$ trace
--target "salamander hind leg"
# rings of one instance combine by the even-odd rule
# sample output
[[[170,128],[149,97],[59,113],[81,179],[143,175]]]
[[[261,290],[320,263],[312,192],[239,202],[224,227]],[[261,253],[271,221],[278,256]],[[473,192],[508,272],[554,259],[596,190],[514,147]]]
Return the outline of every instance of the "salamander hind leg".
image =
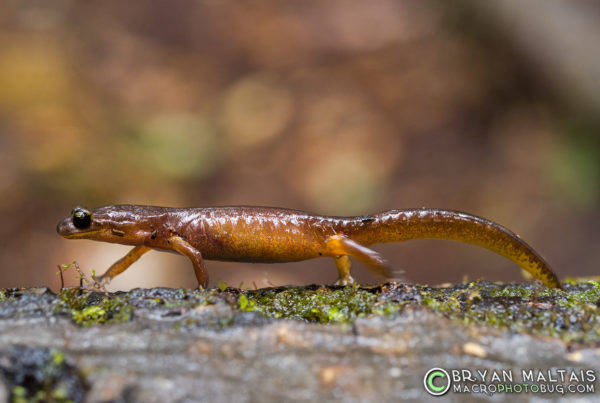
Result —
[[[392,273],[385,259],[379,253],[361,245],[343,235],[333,235],[326,240],[326,253],[330,256],[336,257],[336,263],[340,277],[338,281],[341,283],[348,278],[352,279],[349,274],[350,270],[350,263],[348,256],[354,257],[376,274],[382,277],[388,278],[392,277]]]
[[[355,281],[350,274],[351,268],[351,262],[349,256],[345,255],[341,255],[343,256],[338,256],[334,257],[334,261],[335,261],[338,272],[338,279],[335,283],[335,285],[351,285],[355,283]]]
[[[199,286],[206,289],[208,286],[208,274],[205,268],[203,259],[200,251],[196,249],[180,236],[174,235],[169,238],[170,244],[175,251],[182,254],[190,259],[193,265],[195,273]]]

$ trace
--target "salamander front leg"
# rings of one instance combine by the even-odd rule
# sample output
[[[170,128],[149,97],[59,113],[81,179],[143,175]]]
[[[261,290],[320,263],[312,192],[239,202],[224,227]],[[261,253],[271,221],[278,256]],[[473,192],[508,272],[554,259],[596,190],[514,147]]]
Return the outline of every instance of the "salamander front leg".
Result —
[[[191,261],[193,265],[196,278],[200,287],[206,289],[208,285],[208,274],[205,268],[203,259],[200,251],[196,249],[180,236],[174,235],[169,238],[169,242],[172,246],[174,250],[188,257]]]
[[[145,253],[152,248],[145,246],[141,245],[135,247],[126,255],[122,258],[115,262],[104,274],[97,278],[101,285],[105,285],[109,283],[112,278],[123,272],[132,264],[136,261]]]

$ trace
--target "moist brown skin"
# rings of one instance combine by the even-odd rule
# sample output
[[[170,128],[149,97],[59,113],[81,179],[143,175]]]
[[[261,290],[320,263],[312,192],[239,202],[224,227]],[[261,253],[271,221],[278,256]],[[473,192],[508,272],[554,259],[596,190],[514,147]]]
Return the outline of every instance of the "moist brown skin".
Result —
[[[203,260],[213,260],[268,263],[299,261],[324,256],[334,258],[339,274],[338,284],[352,284],[349,255],[356,258],[377,274],[388,278],[393,275],[386,261],[376,252],[366,247],[375,243],[394,242],[425,238],[435,238],[459,241],[484,247],[512,260],[548,287],[561,287],[559,280],[542,257],[514,233],[494,222],[462,212],[434,209],[416,209],[394,210],[369,216],[347,217],[321,216],[300,211],[280,208],[243,206],[206,208],[177,208],[131,205],[103,206],[91,211],[77,206],[70,216],[58,223],[57,232],[68,239],[88,239],[136,246],[126,256],[112,265],[100,279],[106,282],[126,269],[149,249],[156,249],[184,254],[192,261],[199,285],[206,288],[208,284],[208,277]]]

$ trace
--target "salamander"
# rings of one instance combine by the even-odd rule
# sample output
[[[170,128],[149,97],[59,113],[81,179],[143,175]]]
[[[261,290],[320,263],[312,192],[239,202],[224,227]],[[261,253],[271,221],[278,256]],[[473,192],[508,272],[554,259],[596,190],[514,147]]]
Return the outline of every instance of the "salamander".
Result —
[[[510,259],[548,287],[561,288],[559,280],[542,257],[518,236],[506,228],[489,220],[462,212],[429,208],[393,210],[371,215],[347,217],[316,215],[301,211],[281,208],[241,206],[201,208],[176,208],[136,205],[111,205],[89,210],[80,206],[73,208],[71,215],[57,223],[57,233],[68,239],[86,239],[135,246],[128,254],[113,264],[99,279],[106,283],[125,270],[145,253],[152,249],[178,253],[190,258],[199,286],[207,288],[208,276],[204,261],[211,260],[270,263],[300,261],[320,257],[334,258],[338,273],[337,284],[350,284],[354,282],[350,272],[352,256],[379,276],[392,278],[390,266],[380,254],[368,247],[373,244],[427,238],[434,238],[459,241],[484,247]]]

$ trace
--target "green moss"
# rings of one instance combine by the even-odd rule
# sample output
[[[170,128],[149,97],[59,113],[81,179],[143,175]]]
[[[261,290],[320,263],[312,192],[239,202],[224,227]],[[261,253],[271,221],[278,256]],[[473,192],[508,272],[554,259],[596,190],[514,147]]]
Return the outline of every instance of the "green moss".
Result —
[[[371,313],[377,296],[371,292],[354,287],[347,287],[339,289],[320,288],[314,289],[309,289],[301,287],[295,287],[282,290],[267,290],[249,291],[239,296],[238,305],[240,310],[257,312],[273,318],[289,318],[321,323],[340,322],[351,322],[358,317]]]
[[[61,351],[53,349],[45,349],[22,347],[16,347],[8,353],[14,365],[13,370],[4,374],[10,386],[10,402],[45,402],[66,403],[76,401],[81,401],[87,387],[85,381],[76,368],[66,362],[64,355]]]
[[[26,403],[30,401],[27,397],[27,391],[24,386],[18,385],[17,385],[12,388],[11,395],[11,402],[14,403]]]
[[[205,291],[197,289],[191,290],[180,289],[176,298],[154,298],[155,303],[168,309],[189,308],[195,308],[196,306],[215,304],[215,298],[219,295],[218,290],[214,289]]]
[[[510,331],[553,337],[571,342],[600,343],[600,282],[592,280],[580,282],[566,282],[564,291],[530,284],[504,285],[482,282],[474,282],[447,288],[435,288],[424,286],[402,286],[393,284],[372,288],[350,287],[290,287],[254,290],[239,290],[222,286],[208,291],[159,289],[141,290],[117,294],[92,293],[75,288],[62,290],[58,295],[57,312],[69,314],[75,323],[86,326],[104,323],[119,323],[131,320],[134,308],[174,310],[184,310],[221,301],[234,305],[241,311],[256,312],[271,318],[288,318],[319,323],[351,323],[357,318],[367,315],[395,315],[407,307],[427,308],[447,318],[468,325],[482,325]],[[223,319],[219,326],[224,327],[231,325],[234,316]],[[175,326],[203,326],[207,323],[189,323],[184,322]]]
[[[363,315],[394,315],[409,306],[421,306],[466,325],[482,325],[515,332],[559,338],[569,342],[600,343],[600,283],[592,281],[567,284],[565,291],[527,284],[519,285],[501,285],[483,282],[470,283],[449,288],[434,288],[423,286],[410,286],[407,290],[395,289],[391,286],[371,289],[353,287],[337,288],[322,287],[318,288],[301,287],[247,291],[238,296],[238,308],[242,311],[258,312],[271,318],[289,318],[321,323],[343,322],[348,323]]]
[[[59,366],[63,364],[64,360],[64,355],[61,351],[57,350],[51,350],[51,352],[52,364],[55,366]]]
[[[529,289],[517,287],[496,287],[485,289],[485,297],[490,298],[531,298],[531,290]]]
[[[421,291],[422,299],[420,303],[448,318],[467,324],[477,324],[516,332],[560,338],[569,342],[600,342],[600,284],[595,281],[587,281],[582,283],[566,285],[566,291],[545,288],[539,289],[530,285],[513,285],[501,286],[488,283],[470,284],[468,293],[457,288],[441,289],[426,289]],[[475,291],[481,297],[469,300]]]
[[[226,292],[221,293],[218,289],[208,290],[194,290],[159,288],[149,289],[137,289],[126,292],[113,293],[99,292],[77,288],[67,288],[60,291],[57,295],[58,300],[53,311],[59,314],[68,314],[74,322],[82,326],[91,326],[101,324],[116,324],[130,321],[133,317],[135,310],[150,310],[167,314],[174,312],[183,312],[201,305],[208,305],[213,304],[219,299],[226,299],[230,293]]]
[[[223,282],[222,280],[218,280],[218,287],[223,293],[227,288],[228,287],[227,283]]]
[[[371,313],[375,315],[384,316],[394,315],[402,310],[409,302],[387,302],[383,303],[374,305]]]
[[[558,304],[562,306],[569,307],[575,307],[581,304],[597,304],[600,300],[600,282],[593,280],[588,280],[582,285],[587,285],[578,291],[573,293],[570,293],[558,300]]]
[[[131,320],[133,312],[133,306],[129,305],[127,300],[117,296],[112,296],[106,295],[100,298],[89,298],[93,295],[96,296],[99,294],[94,294],[88,291],[83,291],[78,288],[71,288],[61,290],[58,295],[59,301],[55,309],[56,313],[69,313],[74,322],[83,326],[90,326],[102,323],[108,323],[113,324],[127,322]]]

